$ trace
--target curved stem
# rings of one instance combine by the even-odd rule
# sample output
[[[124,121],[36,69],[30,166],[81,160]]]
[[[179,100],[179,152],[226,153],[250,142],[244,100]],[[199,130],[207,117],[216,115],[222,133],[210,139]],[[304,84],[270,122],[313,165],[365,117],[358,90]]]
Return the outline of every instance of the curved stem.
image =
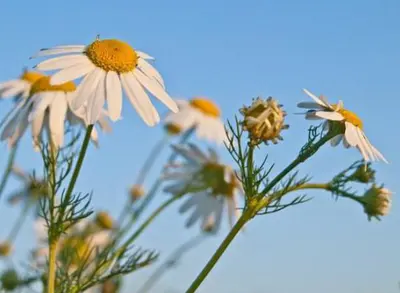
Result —
[[[10,233],[7,239],[8,239],[9,244],[10,243],[14,242],[22,226],[31,207],[31,204],[28,200],[25,204],[24,208],[21,215],[19,215],[15,224],[10,232]]]
[[[218,248],[214,254],[200,273],[190,286],[186,291],[186,293],[192,293],[196,291],[200,285],[204,280],[223,254],[232,241],[238,233],[243,227],[250,218],[250,214],[245,212],[238,220],[229,233]]]
[[[192,249],[201,243],[205,239],[204,234],[198,234],[193,238],[179,246],[176,250],[173,251],[169,257],[167,257],[165,262],[159,266],[140,288],[138,291],[142,293],[149,292],[150,290],[155,284],[163,275],[169,269],[172,267],[172,263],[176,263],[182,256],[183,254]]]
[[[143,184],[148,173],[158,157],[161,153],[162,149],[166,146],[170,136],[166,136],[163,138],[154,146],[144,164],[140,170],[139,169],[139,174],[134,184],[135,185],[143,185]],[[125,204],[123,209],[118,220],[119,225],[120,227],[123,223],[126,217],[129,213],[131,208],[131,204],[132,202],[131,198],[128,198],[126,204]]]
[[[2,195],[8,181],[9,176],[10,176],[15,159],[15,158],[18,145],[17,143],[12,149],[8,159],[7,165],[0,183],[0,200]]]

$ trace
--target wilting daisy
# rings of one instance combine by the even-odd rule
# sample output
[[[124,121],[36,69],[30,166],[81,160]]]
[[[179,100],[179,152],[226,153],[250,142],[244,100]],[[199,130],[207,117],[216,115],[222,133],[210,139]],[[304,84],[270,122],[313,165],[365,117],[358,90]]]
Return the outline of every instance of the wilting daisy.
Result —
[[[7,122],[1,133],[1,140],[7,140],[12,148],[19,140],[25,132],[30,123],[31,125],[33,142],[35,149],[38,149],[42,139],[43,130],[46,130],[51,140],[55,147],[59,147],[63,145],[65,120],[68,119],[71,124],[81,123],[83,126],[84,124],[82,119],[83,113],[73,112],[69,110],[69,103],[75,94],[76,88],[74,82],[69,82],[59,85],[54,86],[49,84],[50,76],[44,76],[39,79],[31,86],[30,95],[28,98],[20,101],[15,105],[13,116]],[[101,112],[99,123],[102,128],[107,127],[105,113]],[[92,134],[92,139],[97,143],[97,133],[95,130]]]
[[[36,82],[39,79],[45,75],[38,72],[25,70],[24,71],[21,76],[17,79],[11,80],[4,82],[0,83],[0,98],[6,98],[17,97],[26,98],[29,96],[32,84]]]
[[[191,144],[187,146],[178,145],[173,147],[175,152],[183,157],[184,162],[180,164],[175,164],[169,167],[163,178],[174,182],[165,188],[165,191],[176,195],[184,193],[187,198],[181,207],[179,212],[184,213],[193,207],[193,211],[186,224],[188,228],[198,221],[200,221],[203,229],[212,226],[217,230],[219,228],[224,208],[226,205],[230,225],[233,225],[240,212],[237,208],[237,194],[243,194],[241,185],[237,178],[235,173],[230,167],[220,163],[217,155],[213,150],[209,150],[209,154],[205,154],[195,146]]]
[[[171,134],[179,134],[188,130],[188,129],[195,128],[196,134],[200,139],[205,139],[220,144],[227,141],[227,138],[223,122],[221,119],[221,113],[219,107],[209,99],[197,97],[189,101],[181,100],[177,101],[179,109],[179,113],[172,113],[167,116],[165,120],[165,129]]]
[[[314,102],[300,102],[297,107],[309,109],[306,114],[306,119],[322,119],[326,120],[324,124],[324,129],[330,129],[333,125],[338,125],[343,128],[342,133],[334,137],[331,141],[331,146],[337,146],[343,139],[343,143],[346,148],[355,147],[360,151],[365,161],[370,161],[381,160],[387,163],[387,161],[383,156],[369,141],[363,131],[363,122],[355,113],[345,109],[342,101],[339,101],[338,104],[330,104],[325,97],[322,96],[318,97],[304,89],[304,92],[314,100]]]
[[[152,94],[174,112],[178,111],[177,105],[170,97],[165,90],[164,81],[159,73],[147,60],[155,59],[145,53],[135,50],[128,44],[122,41],[114,39],[101,40],[97,38],[94,42],[87,46],[81,45],[60,46],[42,50],[35,56],[66,55],[46,60],[36,66],[41,70],[61,70],[52,76],[51,81],[52,86],[83,77],[82,81],[77,90],[77,94],[71,104],[73,111],[87,104],[86,123],[93,124],[97,121],[105,101],[107,101],[108,111],[112,120],[117,120],[121,117],[122,103],[122,88],[138,113],[147,124],[152,126],[158,123],[160,119],[157,111],[151,102],[146,91]]]
[[[371,188],[367,190],[363,196],[359,198],[364,207],[364,210],[367,215],[369,220],[373,217],[378,218],[381,216],[385,216],[389,213],[391,206],[391,197],[392,193],[388,188],[379,187],[374,184]]]

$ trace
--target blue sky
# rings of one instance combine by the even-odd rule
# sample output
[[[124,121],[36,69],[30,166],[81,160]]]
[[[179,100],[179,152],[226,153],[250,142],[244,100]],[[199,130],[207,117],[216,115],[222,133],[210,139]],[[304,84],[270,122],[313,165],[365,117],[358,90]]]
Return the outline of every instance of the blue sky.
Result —
[[[364,0],[342,1],[221,1],[104,1],[14,1],[3,2],[0,23],[0,81],[16,77],[24,66],[35,65],[28,58],[40,48],[65,44],[89,44],[99,34],[104,38],[119,38],[156,57],[156,66],[164,76],[169,93],[176,97],[209,96],[219,104],[226,119],[232,118],[239,108],[257,96],[273,96],[282,102],[289,114],[287,120],[291,127],[284,135],[285,141],[279,145],[261,149],[259,158],[268,153],[280,169],[293,158],[306,139],[309,123],[295,115],[297,102],[308,98],[300,90],[305,87],[318,94],[323,93],[332,100],[343,99],[348,108],[354,110],[363,118],[367,135],[389,160],[390,165],[376,164],[379,180],[395,191],[400,188],[398,167],[400,163],[398,125],[400,63],[399,18],[400,2],[395,0],[380,1]],[[395,194],[392,212],[380,222],[368,222],[359,205],[345,200],[333,201],[329,194],[313,192],[314,201],[271,216],[258,216],[234,242],[198,292],[261,293],[289,293],[294,292],[323,293],[399,293],[400,269],[400,239],[399,228],[400,213]],[[162,127],[147,128],[126,101],[122,121],[116,123],[112,134],[101,136],[101,149],[91,148],[78,183],[78,190],[94,192],[94,205],[117,214],[126,198],[126,190],[133,181],[147,151],[162,135]],[[138,245],[158,249],[164,256],[197,233],[197,229],[184,230],[184,217],[178,216],[176,205],[158,219],[152,228],[139,239]],[[206,241],[196,251],[191,251],[178,267],[163,278],[152,292],[184,292],[228,231],[226,225],[221,234]],[[356,151],[327,146],[301,168],[303,174],[311,174],[315,180],[325,180],[360,157]],[[18,156],[18,163],[27,168],[40,168],[40,157],[32,151],[28,135],[24,140]],[[11,222],[20,215],[18,208],[1,208],[0,238],[6,236]],[[152,270],[144,270],[128,278],[126,292],[132,292],[141,285]],[[34,241],[30,227],[26,227],[17,242],[17,251],[31,246]],[[7,157],[7,148],[3,143],[0,162],[3,167]],[[13,180],[8,187],[8,193],[19,186]],[[0,114],[4,114],[10,104],[1,104]],[[227,152],[221,147],[221,156],[229,163]],[[153,208],[167,196],[160,193]],[[160,159],[159,168],[167,155],[167,150]],[[158,110],[166,110],[158,103]]]

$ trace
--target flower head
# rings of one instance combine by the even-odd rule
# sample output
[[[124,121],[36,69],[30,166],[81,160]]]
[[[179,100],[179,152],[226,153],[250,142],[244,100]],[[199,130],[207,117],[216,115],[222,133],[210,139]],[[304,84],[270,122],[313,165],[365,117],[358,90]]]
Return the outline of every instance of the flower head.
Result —
[[[145,191],[142,185],[139,185],[135,184],[130,188],[129,192],[132,202],[133,202],[141,198],[145,195]]]
[[[179,108],[179,113],[172,113],[167,116],[165,120],[165,128],[168,133],[172,135],[180,134],[190,129],[194,128],[197,136],[201,139],[205,139],[216,143],[221,144],[227,141],[226,133],[223,122],[221,119],[221,113],[219,108],[212,100],[202,97],[196,97],[189,101],[185,101],[183,100],[177,101]]]
[[[392,192],[386,188],[379,187],[374,184],[371,188],[366,191],[364,195],[360,199],[364,207],[364,211],[367,215],[369,220],[374,217],[379,219],[379,216],[385,216],[388,214],[391,207],[391,198]]]
[[[10,147],[13,147],[19,140],[25,132],[30,123],[31,127],[34,149],[38,151],[42,141],[43,130],[48,133],[53,144],[57,148],[62,146],[64,141],[64,127],[66,119],[72,125],[79,123],[84,126],[82,118],[85,108],[80,109],[80,111],[72,112],[69,106],[71,99],[76,94],[74,82],[68,82],[58,85],[50,85],[50,76],[42,76],[33,83],[30,88],[30,94],[26,99],[19,101],[11,111],[12,117],[7,119],[7,123],[4,127],[1,134],[1,140],[8,140]],[[98,123],[102,129],[107,128],[106,114],[102,111]],[[92,132],[92,139],[96,144],[98,135],[94,128]]]
[[[237,208],[237,195],[242,193],[242,187],[234,171],[230,167],[219,162],[217,154],[213,150],[209,150],[209,154],[204,153],[194,145],[185,146],[179,145],[173,147],[176,152],[183,157],[184,162],[180,164],[171,165],[164,176],[165,180],[171,180],[173,183],[166,187],[165,191],[176,195],[183,194],[188,197],[181,207],[179,212],[184,213],[193,207],[194,211],[187,221],[186,226],[189,227],[201,220],[202,229],[207,230],[211,228],[218,230],[220,225],[224,207],[227,206],[229,222],[232,226],[239,212]]]
[[[283,140],[281,133],[282,130],[289,128],[289,126],[285,124],[285,120],[286,112],[282,110],[282,106],[276,100],[270,97],[266,100],[259,98],[255,99],[250,107],[244,106],[240,111],[244,117],[243,125],[243,129],[249,132],[250,141],[253,145],[257,145],[264,141],[267,145],[270,141],[275,144],[280,140]]]
[[[355,147],[360,151],[365,161],[370,161],[381,160],[387,163],[387,161],[379,151],[370,143],[363,130],[363,122],[355,113],[345,109],[342,100],[337,104],[330,104],[325,97],[322,96],[318,97],[306,90],[303,91],[315,101],[313,102],[300,102],[297,107],[309,109],[306,113],[306,119],[322,119],[326,120],[324,124],[324,129],[330,130],[335,129],[339,129],[342,134],[335,136],[331,141],[331,146],[337,146],[343,139],[343,143],[346,148]]]
[[[0,98],[8,98],[13,97],[25,99],[29,96],[31,90],[31,86],[39,79],[45,75],[35,71],[29,71],[25,69],[19,78],[12,80],[0,83]]]
[[[114,221],[110,214],[104,211],[101,211],[96,214],[96,221],[97,225],[103,229],[108,230],[112,229],[114,225]]]
[[[41,70],[60,70],[52,76],[50,81],[52,85],[60,84],[83,77],[82,81],[77,90],[77,94],[72,101],[71,105],[73,112],[85,106],[87,108],[85,120],[87,124],[94,124],[99,118],[106,100],[110,117],[114,121],[120,119],[122,107],[122,89],[124,90],[131,103],[146,124],[152,126],[158,123],[160,118],[157,111],[151,102],[146,91],[152,94],[174,112],[178,111],[177,105],[170,97],[165,90],[164,82],[160,74],[147,60],[155,59],[144,53],[136,50],[128,44],[122,41],[114,39],[101,40],[98,38],[88,46],[80,45],[60,46],[48,49],[42,49],[36,56],[64,55],[43,61],[36,67]]]

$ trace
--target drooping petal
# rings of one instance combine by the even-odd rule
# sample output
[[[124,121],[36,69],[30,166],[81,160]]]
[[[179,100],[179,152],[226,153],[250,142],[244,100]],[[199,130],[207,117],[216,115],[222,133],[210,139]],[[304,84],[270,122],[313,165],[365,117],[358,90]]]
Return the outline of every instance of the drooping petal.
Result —
[[[85,105],[91,95],[95,90],[101,76],[103,76],[103,70],[98,68],[96,68],[86,75],[78,87],[76,91],[76,93],[70,104],[72,110],[76,112],[80,108]]]
[[[139,59],[138,62],[138,68],[146,75],[150,78],[152,78],[158,82],[161,86],[164,90],[165,88],[164,80],[158,71],[149,63],[143,59]]]
[[[59,71],[52,76],[50,80],[50,84],[52,85],[56,85],[65,83],[79,78],[91,72],[96,68],[94,64],[90,62],[90,60],[86,58],[86,60],[83,59],[80,63],[76,63],[73,65],[65,68]]]
[[[116,121],[120,119],[122,108],[122,93],[121,82],[118,76],[118,74],[112,71],[107,72],[106,81],[106,98],[108,107],[109,115],[111,119],[111,120]]]
[[[50,106],[49,126],[52,140],[56,147],[59,147],[63,145],[64,135],[64,126],[67,109],[67,103],[66,98],[64,92],[57,92],[53,102]]]
[[[344,133],[347,142],[350,146],[355,147],[358,143],[358,137],[356,129],[356,127],[352,124],[348,122],[345,122],[345,135]]]
[[[106,72],[102,70],[100,74],[99,72],[98,83],[96,89],[92,94],[88,101],[86,117],[86,121],[87,125],[91,125],[96,123],[99,118],[105,102],[105,95],[106,87],[105,89],[106,76]]]
[[[340,134],[331,139],[330,144],[331,142],[331,146],[335,147],[336,146],[342,141],[343,136],[344,135]]]

